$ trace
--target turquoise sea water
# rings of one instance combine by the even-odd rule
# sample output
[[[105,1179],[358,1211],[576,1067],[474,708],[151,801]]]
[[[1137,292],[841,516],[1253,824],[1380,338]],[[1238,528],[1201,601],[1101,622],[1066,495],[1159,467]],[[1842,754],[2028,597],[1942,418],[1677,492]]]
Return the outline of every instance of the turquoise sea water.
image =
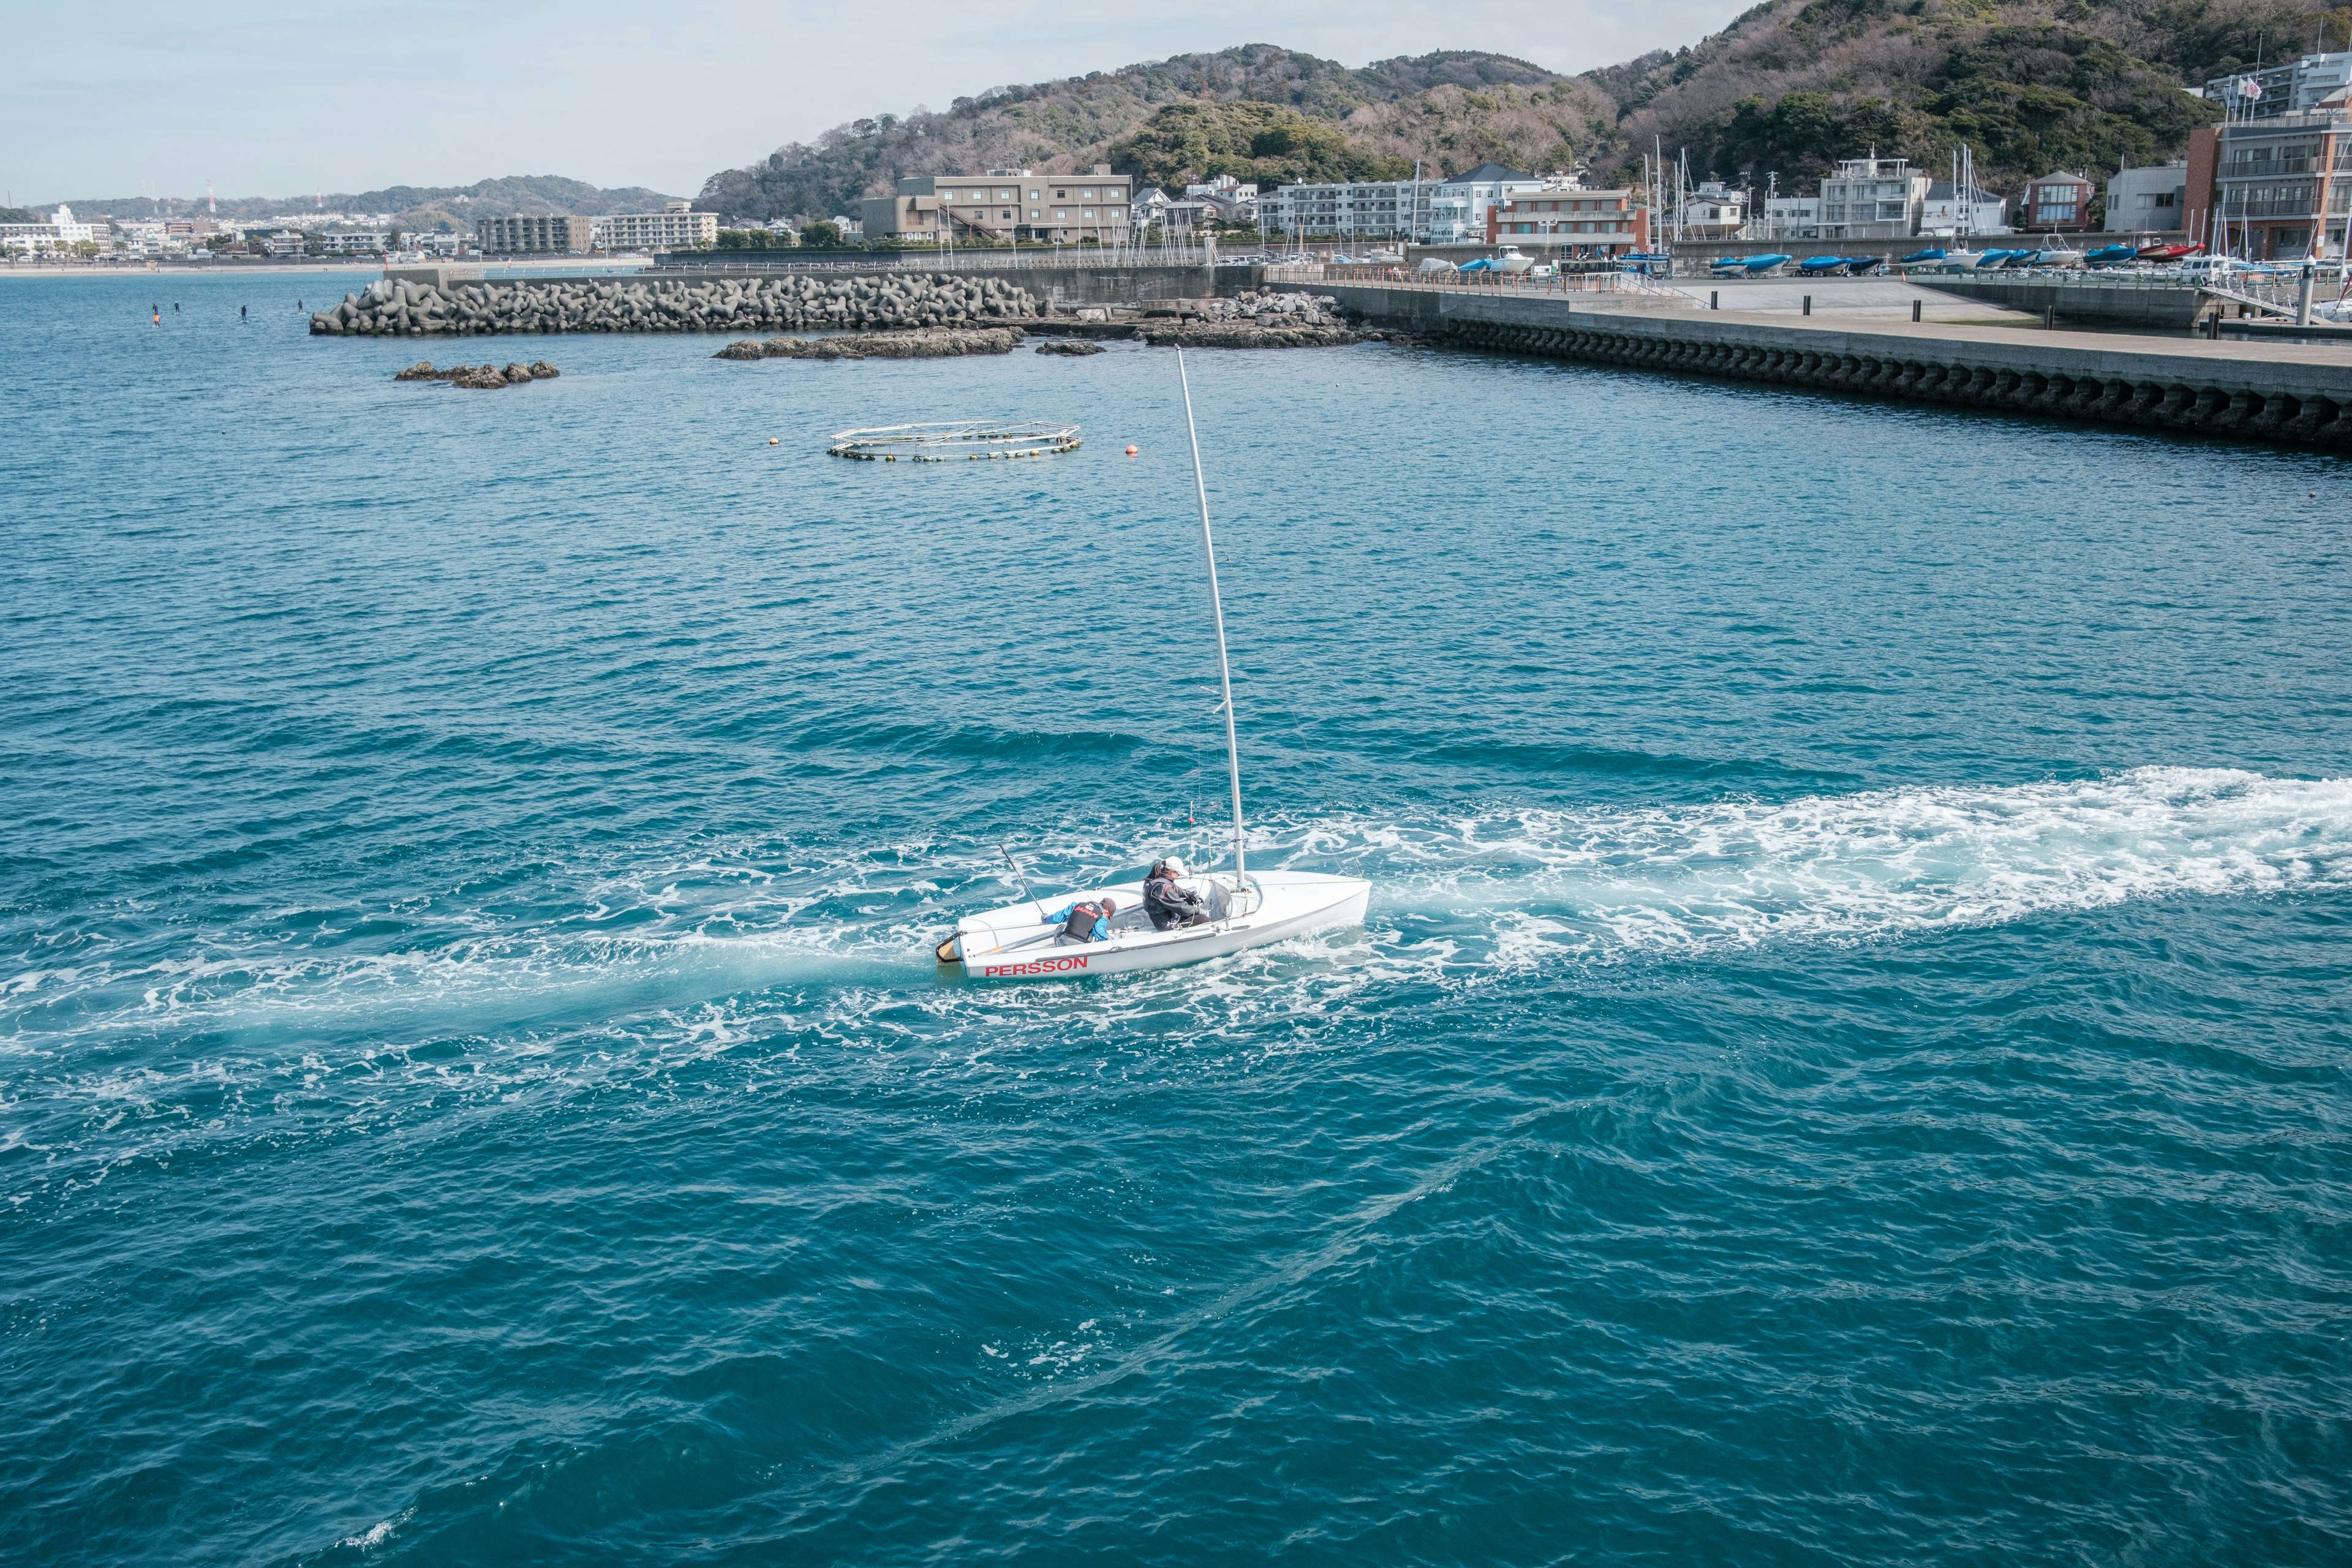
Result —
[[[1161,976],[991,990],[940,984],[927,952],[960,910],[1011,897],[1000,841],[1056,887],[1216,847],[1220,726],[1172,357],[1157,350],[917,364],[712,362],[719,338],[313,342],[294,305],[334,285],[299,279],[0,281],[11,381],[0,460],[0,1560],[37,1563],[2334,1563],[2352,1553],[2352,476],[2338,459],[1388,346],[1191,359],[1225,567],[1255,861],[1372,877],[1370,927]],[[1082,421],[1087,447],[1055,461],[914,468],[826,459],[840,426],[989,414]],[[392,384],[403,363],[552,358],[562,379],[488,395]]]

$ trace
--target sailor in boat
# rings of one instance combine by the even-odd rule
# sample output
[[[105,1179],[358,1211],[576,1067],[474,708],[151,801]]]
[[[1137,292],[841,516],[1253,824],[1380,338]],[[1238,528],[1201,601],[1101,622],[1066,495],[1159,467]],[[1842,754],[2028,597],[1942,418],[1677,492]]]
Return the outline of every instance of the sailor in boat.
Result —
[[[1144,885],[1144,908],[1155,929],[1160,931],[1206,924],[1210,917],[1204,900],[1181,886],[1180,879],[1188,873],[1181,858],[1171,857],[1155,863]]]
[[[1055,937],[1055,945],[1109,941],[1111,934],[1112,923],[1118,910],[1116,900],[1107,896],[1098,900],[1078,900],[1048,918],[1048,923],[1059,923],[1063,929]]]

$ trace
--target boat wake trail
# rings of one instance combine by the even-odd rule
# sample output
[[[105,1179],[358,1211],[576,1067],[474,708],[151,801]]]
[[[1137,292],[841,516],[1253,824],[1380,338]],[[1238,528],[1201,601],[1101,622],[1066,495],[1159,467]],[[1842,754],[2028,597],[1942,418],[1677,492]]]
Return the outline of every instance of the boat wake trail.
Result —
[[[1492,957],[1510,963],[1564,949],[1583,956],[1721,950],[1780,941],[1858,941],[2180,895],[2245,895],[2352,886],[2352,779],[2284,780],[2238,771],[2147,767],[2097,779],[2000,787],[1916,787],[1774,803],[1728,802],[1687,808],[1592,811],[1496,811],[1447,822],[1359,830],[1306,828],[1286,850],[1300,862],[1377,865],[1376,908],[1390,910],[1398,927],[1484,921],[1495,924]]]
[[[1266,819],[1252,830],[1252,865],[1361,874],[1375,884],[1367,930],[1297,940],[1263,962],[1306,955],[1316,972],[1349,971],[1353,985],[1401,974],[1736,951],[1770,942],[1861,942],[2186,894],[2242,896],[2352,887],[2352,778],[2302,782],[2234,771],[2144,768],[2097,779],[2004,786],[1948,786],[1636,810],[1491,809],[1462,816]],[[935,982],[929,950],[962,904],[1016,896],[992,846],[885,846],[778,867],[747,843],[722,862],[648,856],[552,879],[532,894],[533,917],[488,923],[474,910],[444,911],[410,927],[398,952],[356,951],[329,939],[289,943],[270,932],[214,932],[201,946],[87,958],[72,967],[23,965],[0,982],[0,1035],[16,1051],[66,1036],[279,1028],[308,1034],[362,1025],[380,1040],[557,1033],[634,1019],[690,1036],[712,1005],[767,1016],[766,998],[794,996],[832,1015],[851,991],[873,1005]],[[1082,886],[1135,869],[1171,843],[1130,822],[1111,822],[1033,847],[1029,871],[1042,888]],[[1257,973],[1255,960],[1167,983],[1197,997]]]

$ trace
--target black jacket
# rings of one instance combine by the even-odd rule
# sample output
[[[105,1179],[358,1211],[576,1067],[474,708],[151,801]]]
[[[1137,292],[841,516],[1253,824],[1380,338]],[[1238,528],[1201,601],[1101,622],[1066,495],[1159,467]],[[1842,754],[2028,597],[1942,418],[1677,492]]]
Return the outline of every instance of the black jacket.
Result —
[[[1148,879],[1144,886],[1144,908],[1155,929],[1164,931],[1179,926],[1204,923],[1207,919],[1206,903],[1197,895],[1181,887],[1174,879],[1163,877]]]

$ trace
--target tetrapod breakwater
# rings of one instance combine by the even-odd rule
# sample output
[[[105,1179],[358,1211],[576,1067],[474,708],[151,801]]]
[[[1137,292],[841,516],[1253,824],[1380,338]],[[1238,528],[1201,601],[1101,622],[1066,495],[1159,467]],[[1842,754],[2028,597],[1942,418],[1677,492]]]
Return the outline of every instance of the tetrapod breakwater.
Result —
[[[688,279],[556,279],[439,284],[405,279],[378,279],[330,310],[312,314],[310,331],[315,335],[422,336],[546,332],[677,332],[817,330],[887,331],[929,327],[992,326],[1036,319],[1040,301],[1029,290],[995,278],[896,272],[873,276],[728,278]]]

